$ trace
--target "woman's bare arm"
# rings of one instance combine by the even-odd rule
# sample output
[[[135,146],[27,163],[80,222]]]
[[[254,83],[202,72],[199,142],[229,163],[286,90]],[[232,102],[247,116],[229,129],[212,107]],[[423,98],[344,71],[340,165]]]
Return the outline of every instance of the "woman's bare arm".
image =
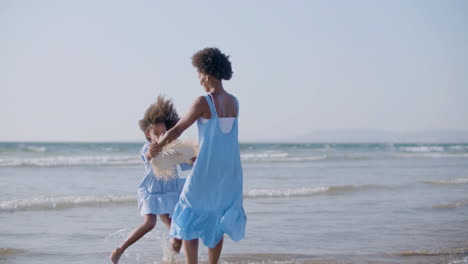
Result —
[[[162,138],[161,138],[157,144],[151,144],[147,153],[147,158],[151,159],[151,158],[156,156],[164,146],[176,139],[188,128],[203,114],[206,104],[206,100],[202,95],[194,101],[187,114],[185,114],[173,128],[166,132]]]

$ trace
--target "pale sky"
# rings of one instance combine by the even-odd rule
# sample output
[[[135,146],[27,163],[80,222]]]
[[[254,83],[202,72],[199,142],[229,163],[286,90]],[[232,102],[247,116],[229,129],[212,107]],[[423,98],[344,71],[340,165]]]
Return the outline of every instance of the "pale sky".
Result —
[[[254,1],[33,1],[0,1],[0,141],[144,141],[137,124],[146,109],[160,93],[173,99],[182,116],[193,100],[204,93],[190,59],[195,52],[208,46],[216,46],[231,57],[234,74],[232,80],[223,83],[226,89],[237,96],[240,102],[240,141],[293,138],[311,131],[341,129],[374,129],[398,131],[445,129],[468,130],[468,1]],[[194,126],[187,135],[196,135]]]

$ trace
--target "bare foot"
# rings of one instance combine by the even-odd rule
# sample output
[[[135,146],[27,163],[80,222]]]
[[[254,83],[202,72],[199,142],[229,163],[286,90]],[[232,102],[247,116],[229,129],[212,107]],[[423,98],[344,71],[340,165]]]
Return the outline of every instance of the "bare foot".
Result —
[[[182,240],[177,238],[171,238],[170,241],[170,245],[174,252],[177,252],[175,253],[179,254],[182,244]]]
[[[110,261],[111,260],[113,264],[117,264],[119,260],[119,259],[123,253],[123,249],[119,248],[116,248],[112,253],[110,257]]]

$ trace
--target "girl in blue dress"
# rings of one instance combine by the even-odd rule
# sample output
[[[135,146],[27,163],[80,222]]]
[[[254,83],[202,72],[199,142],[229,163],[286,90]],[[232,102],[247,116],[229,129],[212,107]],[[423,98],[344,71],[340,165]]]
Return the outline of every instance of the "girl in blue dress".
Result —
[[[197,68],[200,82],[207,94],[196,99],[187,114],[159,140],[158,144],[150,146],[149,156],[154,157],[159,153],[163,146],[176,139],[190,126],[197,120],[199,139],[199,152],[195,163],[186,181],[173,215],[170,233],[172,237],[183,239],[183,244],[187,263],[194,264],[198,263],[198,245],[200,238],[208,248],[208,263],[213,264],[218,262],[222,249],[224,233],[228,235],[235,241],[241,240],[245,233],[246,217],[243,207],[243,177],[238,139],[238,122],[239,104],[236,97],[226,91],[223,86],[222,80],[229,80],[232,75],[231,64],[228,57],[216,48],[206,48],[196,53],[192,58],[192,64]]]
[[[155,177],[152,167],[150,163],[151,158],[149,155],[148,150],[152,144],[156,144],[158,138],[162,136],[167,130],[172,128],[177,122],[179,118],[172,101],[167,100],[160,96],[155,104],[152,104],[146,111],[143,119],[139,121],[140,128],[144,133],[147,141],[141,149],[140,153],[145,165],[145,173],[138,189],[138,206],[140,214],[143,216],[144,220],[143,224],[136,228],[121,246],[115,249],[110,256],[111,261],[116,264],[123,253],[127,248],[138,240],[155,227],[158,214],[162,222],[170,229],[171,224],[171,219],[175,206],[178,201],[181,190],[184,184],[184,179],[179,178],[176,167],[174,167],[174,178],[169,180]],[[180,250],[182,240],[172,237],[170,243],[173,250],[177,252]],[[179,165],[182,170],[186,170],[191,169],[192,165],[185,163]]]

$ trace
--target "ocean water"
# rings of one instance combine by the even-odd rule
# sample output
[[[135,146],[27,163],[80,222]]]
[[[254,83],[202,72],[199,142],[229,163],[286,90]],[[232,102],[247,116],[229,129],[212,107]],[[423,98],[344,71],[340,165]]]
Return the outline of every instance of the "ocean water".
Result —
[[[468,144],[459,143],[449,144],[255,144],[241,144],[244,175],[244,207],[248,216],[246,238],[237,244],[226,237],[221,260],[224,263],[468,263]],[[136,189],[145,172],[138,153],[142,143],[0,143],[0,263],[109,263],[108,256],[142,221],[136,206]],[[183,255],[173,256],[167,252],[167,229],[158,221],[156,228],[127,250],[119,263],[183,263]],[[200,246],[201,261],[206,260],[206,248]]]

